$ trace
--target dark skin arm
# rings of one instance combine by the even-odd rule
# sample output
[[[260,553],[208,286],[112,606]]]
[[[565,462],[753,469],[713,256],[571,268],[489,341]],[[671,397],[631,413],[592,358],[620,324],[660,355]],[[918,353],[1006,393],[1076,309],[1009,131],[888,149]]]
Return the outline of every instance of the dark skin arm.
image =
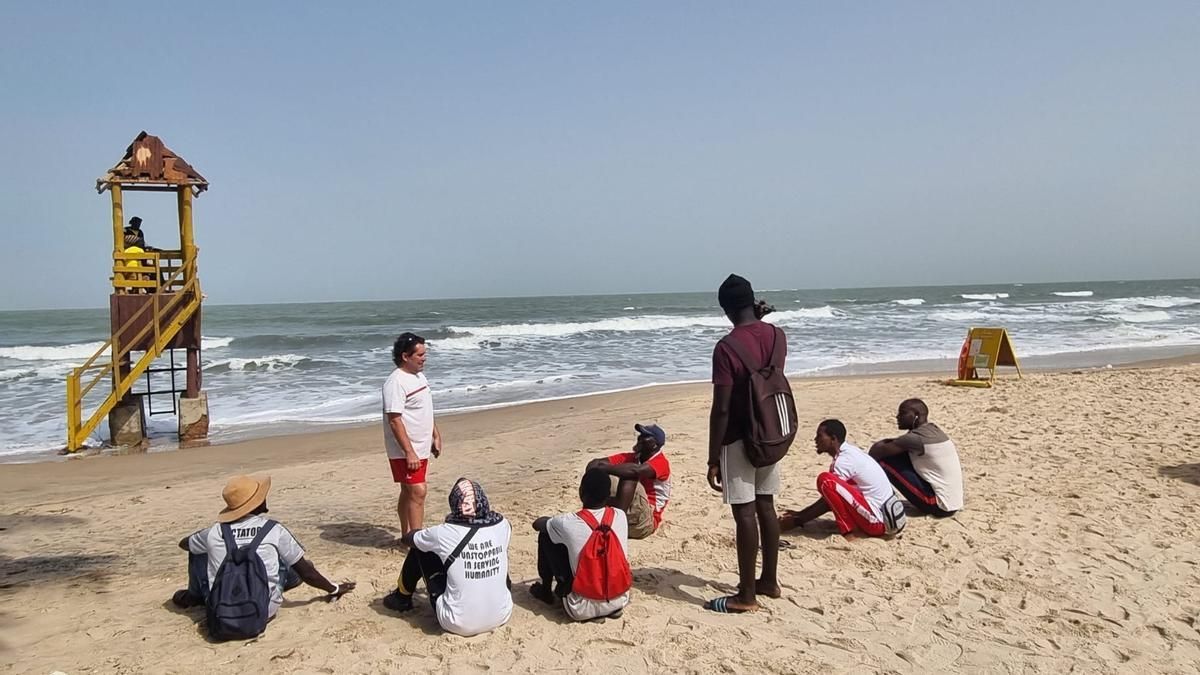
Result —
[[[877,461],[883,459],[907,452],[907,450],[895,442],[895,439],[884,439],[873,444],[868,454]]]
[[[321,574],[312,563],[305,558],[301,558],[292,567],[299,577],[308,585],[330,594],[328,599],[332,600],[338,598],[354,589],[356,584],[352,581],[344,581],[336,585]],[[332,594],[337,590],[336,595]]]
[[[791,527],[800,527],[810,521],[830,512],[827,502],[822,498],[818,498],[814,503],[800,511],[790,511],[786,515],[790,517]]]
[[[315,567],[312,563],[305,558],[301,558],[292,568],[305,583],[313,587],[331,594],[336,589],[338,593],[329,597],[331,601],[353,590],[356,585],[353,581],[344,581],[336,585],[324,577]],[[179,547],[186,551],[190,551],[188,541],[190,537],[185,537],[179,541]]]
[[[422,530],[418,529],[416,530],[412,530],[406,533],[401,537],[401,541],[411,547],[415,547],[414,540],[414,536]]]
[[[590,470],[596,468],[603,470],[608,474],[623,480],[639,480],[652,479],[656,475],[653,467],[643,464],[628,463],[624,464],[610,464],[606,458],[599,458],[589,462],[586,468]]]
[[[720,455],[724,438],[728,428],[733,387],[728,385],[714,385],[712,405],[710,412],[708,459],[708,483],[712,489],[719,492],[723,491],[721,486],[722,480],[720,473]]]
[[[550,517],[543,516],[536,519],[532,524],[532,528],[536,531],[540,533],[545,531]]]

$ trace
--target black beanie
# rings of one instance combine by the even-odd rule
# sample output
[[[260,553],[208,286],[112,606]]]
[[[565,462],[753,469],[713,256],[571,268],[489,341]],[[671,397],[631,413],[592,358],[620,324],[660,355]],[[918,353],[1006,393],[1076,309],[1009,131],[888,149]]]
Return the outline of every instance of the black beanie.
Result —
[[[722,310],[733,311],[752,306],[755,302],[754,293],[750,282],[747,279],[732,273],[721,285],[718,291],[718,300]]]

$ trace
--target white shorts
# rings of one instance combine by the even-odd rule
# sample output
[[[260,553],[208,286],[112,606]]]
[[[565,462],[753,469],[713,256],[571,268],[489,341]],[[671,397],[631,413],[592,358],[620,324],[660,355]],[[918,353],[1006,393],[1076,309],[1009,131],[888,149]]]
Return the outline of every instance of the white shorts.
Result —
[[[780,488],[780,472],[779,463],[764,467],[756,467],[747,459],[742,440],[722,447],[720,463],[723,492],[723,500],[725,504],[742,504],[754,502],[757,495],[776,495]]]

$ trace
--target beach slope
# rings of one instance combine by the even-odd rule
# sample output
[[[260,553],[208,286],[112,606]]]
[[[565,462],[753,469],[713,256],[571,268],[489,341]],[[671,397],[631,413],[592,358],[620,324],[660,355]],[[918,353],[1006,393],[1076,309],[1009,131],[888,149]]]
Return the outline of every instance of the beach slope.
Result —
[[[953,519],[912,518],[901,539],[844,541],[825,520],[790,536],[779,567],[785,595],[753,615],[721,616],[700,609],[704,599],[729,592],[736,580],[731,517],[704,481],[708,386],[678,385],[444,417],[445,456],[431,465],[429,523],[445,512],[445,493],[460,474],[479,480],[515,527],[510,562],[516,608],[510,624],[491,634],[465,639],[440,634],[427,603],[403,617],[381,607],[401,565],[394,496],[378,426],[141,456],[111,457],[0,467],[0,666],[20,672],[473,672],[573,671],[603,667],[614,672],[981,671],[998,672],[1194,672],[1200,664],[1200,418],[1194,392],[1200,390],[1200,366],[1184,366],[1034,374],[984,390],[942,387],[930,375],[796,381],[802,431],[786,461],[780,507],[801,507],[815,498],[814,477],[828,462],[811,451],[811,428],[827,415],[842,418],[858,444],[895,434],[891,418],[900,399],[919,395],[959,445],[966,477],[967,509]],[[534,517],[575,508],[577,480],[586,460],[631,446],[634,421],[658,421],[667,431],[675,485],[663,530],[631,546],[636,592],[622,619],[576,625],[530,598],[527,588],[535,573]],[[181,537],[214,521],[226,477],[243,472],[272,474],[271,513],[296,534],[319,569],[332,579],[356,579],[358,590],[332,605],[306,586],[292,591],[263,638],[247,643],[210,644],[197,623],[203,613],[172,610],[168,597],[185,583],[186,557],[175,545]]]

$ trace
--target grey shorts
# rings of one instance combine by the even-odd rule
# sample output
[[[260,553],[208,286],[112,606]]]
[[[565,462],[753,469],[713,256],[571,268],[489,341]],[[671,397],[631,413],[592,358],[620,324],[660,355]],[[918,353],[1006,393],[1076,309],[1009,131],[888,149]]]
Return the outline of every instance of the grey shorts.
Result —
[[[720,466],[721,472],[724,504],[743,504],[753,502],[758,495],[776,495],[780,488],[780,462],[766,467],[756,467],[747,459],[742,440],[722,447]]]

